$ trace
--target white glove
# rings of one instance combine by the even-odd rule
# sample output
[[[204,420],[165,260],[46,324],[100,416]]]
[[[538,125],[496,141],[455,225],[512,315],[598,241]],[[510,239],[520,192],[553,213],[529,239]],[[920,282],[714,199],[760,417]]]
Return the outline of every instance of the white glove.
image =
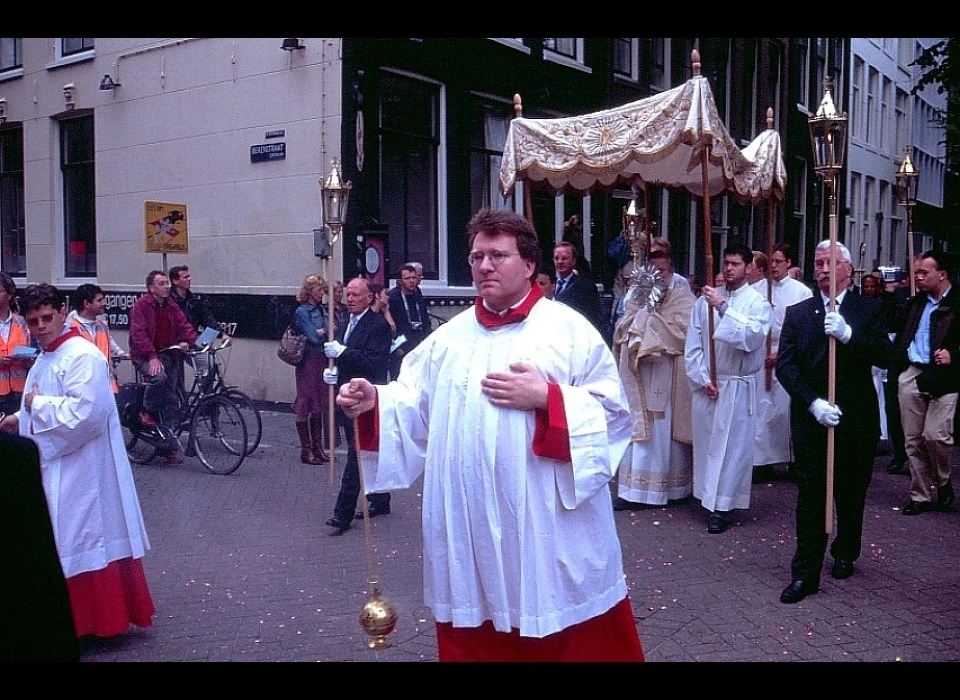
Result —
[[[838,407],[829,403],[823,399],[818,398],[809,406],[809,410],[820,424],[826,427],[834,427],[838,425],[842,412]]]
[[[329,358],[338,358],[343,353],[346,348],[347,347],[337,341],[332,341],[324,343],[324,349],[325,355]]]
[[[338,378],[338,368],[328,368],[323,370],[323,380],[326,384],[331,385],[336,385]]]
[[[824,330],[825,334],[833,336],[846,345],[850,340],[852,335],[852,329],[838,312],[828,312],[825,317],[824,324]]]

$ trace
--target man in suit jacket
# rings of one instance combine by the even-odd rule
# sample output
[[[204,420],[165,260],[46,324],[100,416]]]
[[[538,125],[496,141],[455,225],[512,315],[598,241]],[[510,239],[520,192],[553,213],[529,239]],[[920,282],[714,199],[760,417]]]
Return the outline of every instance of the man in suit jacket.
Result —
[[[595,284],[590,278],[583,275],[574,273],[578,260],[575,246],[569,242],[562,242],[555,245],[553,258],[557,276],[557,283],[554,295],[554,299],[575,309],[588,319],[596,328],[600,331],[600,296]]]
[[[404,336],[407,340],[390,356],[390,379],[397,379],[402,358],[416,347],[431,331],[430,318],[422,292],[418,287],[420,278],[416,269],[412,264],[408,263],[401,267],[399,284],[388,292],[390,313],[396,325],[396,337]]]
[[[390,326],[382,314],[372,313],[369,309],[373,297],[368,280],[356,277],[346,285],[346,303],[350,316],[335,329],[335,341],[324,343],[325,355],[336,359],[336,369],[324,371],[324,381],[339,387],[355,378],[363,378],[375,384],[386,384],[388,380],[388,361],[392,335]],[[341,535],[348,530],[355,517],[357,502],[360,491],[358,456],[355,446],[353,422],[343,416],[343,424],[347,441],[348,453],[333,517],[325,522],[334,529],[330,536]],[[370,518],[390,512],[390,493],[367,495]],[[342,413],[340,406],[336,410]]]
[[[79,640],[76,636],[67,588],[56,546],[46,498],[42,487],[40,457],[36,444],[28,438],[0,432],[0,564],[4,579],[0,587],[0,662],[78,661],[80,656]]]
[[[860,556],[864,502],[871,478],[876,445],[879,435],[879,407],[872,379],[872,367],[889,368],[893,353],[879,302],[848,290],[852,267],[849,251],[841,244],[836,244],[836,312],[829,312],[830,240],[820,242],[815,251],[815,271],[820,293],[787,308],[776,363],[776,376],[791,397],[791,424],[798,495],[796,514],[796,551],[791,564],[792,580],[779,597],[782,603],[793,604],[818,591],[828,537],[825,526],[827,426],[835,429],[834,489],[837,517],[831,552],[834,559],[831,574],[834,579],[847,579],[853,572],[853,563]],[[829,336],[836,338],[836,404],[828,403]]]

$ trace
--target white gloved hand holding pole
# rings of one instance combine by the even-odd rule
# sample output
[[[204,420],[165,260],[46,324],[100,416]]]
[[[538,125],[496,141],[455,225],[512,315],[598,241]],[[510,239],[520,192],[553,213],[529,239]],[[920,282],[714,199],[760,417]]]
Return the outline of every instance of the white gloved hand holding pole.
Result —
[[[834,427],[838,425],[842,413],[838,406],[833,405],[821,398],[817,398],[809,405],[809,410],[818,422],[825,427]]]
[[[837,312],[828,312],[825,317],[824,324],[824,334],[831,335],[844,344],[848,344],[852,336],[852,329],[846,322],[842,315]]]

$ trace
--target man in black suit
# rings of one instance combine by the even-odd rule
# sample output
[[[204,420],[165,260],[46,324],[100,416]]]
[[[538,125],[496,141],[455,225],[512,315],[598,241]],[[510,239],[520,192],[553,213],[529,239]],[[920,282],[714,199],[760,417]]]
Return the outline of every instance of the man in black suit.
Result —
[[[397,379],[402,357],[412,351],[431,331],[430,318],[422,292],[419,288],[419,277],[416,267],[408,263],[401,267],[399,274],[399,284],[388,292],[390,313],[396,325],[396,334],[398,338],[402,336],[407,340],[390,356],[390,379]]]
[[[827,426],[834,428],[834,489],[837,517],[831,552],[834,559],[831,574],[834,579],[846,579],[853,573],[854,562],[860,555],[865,497],[871,478],[876,445],[879,435],[879,407],[872,379],[872,367],[889,368],[893,352],[879,302],[848,290],[853,268],[849,252],[841,243],[836,245],[836,312],[829,311],[831,241],[825,240],[815,250],[815,271],[820,293],[787,308],[777,357],[776,376],[791,397],[791,425],[798,493],[796,512],[796,549],[791,566],[792,580],[779,597],[782,603],[793,604],[818,591],[828,537],[825,525]],[[828,337],[836,338],[835,404],[828,403]]]
[[[0,592],[0,662],[79,661],[80,647],[75,632],[70,603],[42,484],[39,452],[35,443],[28,438],[0,432],[0,569],[3,577]]]
[[[593,324],[595,328],[600,329],[600,296],[595,284],[590,278],[574,272],[577,265],[578,259],[575,246],[569,242],[561,242],[555,246],[553,256],[557,277],[554,299],[567,305],[577,310]]]
[[[350,315],[335,330],[335,340],[324,344],[326,356],[336,359],[336,369],[324,371],[324,381],[339,387],[355,378],[364,378],[374,384],[386,384],[388,380],[388,361],[392,335],[390,326],[382,314],[372,313],[369,309],[373,296],[367,279],[355,278],[346,285],[346,305]],[[353,422],[341,416],[347,442],[348,454],[333,517],[325,522],[334,529],[330,536],[340,536],[349,529],[355,517],[360,488],[358,455],[355,444]],[[390,493],[377,493],[367,495],[369,517],[390,513]],[[338,405],[337,412],[343,413]]]

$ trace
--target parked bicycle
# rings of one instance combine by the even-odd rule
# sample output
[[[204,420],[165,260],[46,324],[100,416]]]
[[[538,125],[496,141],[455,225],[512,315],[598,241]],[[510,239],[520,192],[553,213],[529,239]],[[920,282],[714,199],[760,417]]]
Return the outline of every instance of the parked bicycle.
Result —
[[[182,382],[179,386],[178,400],[182,415],[192,398],[201,394],[223,396],[236,405],[244,417],[247,430],[247,443],[245,453],[248,456],[254,452],[260,443],[262,435],[262,420],[259,410],[249,396],[234,385],[228,385],[225,380],[227,361],[221,352],[231,346],[231,339],[226,339],[218,347],[186,353],[186,361],[193,367],[194,376],[191,388],[188,392]]]
[[[186,395],[180,411],[181,420],[173,430],[162,425],[159,420],[155,426],[144,425],[139,419],[146,385],[145,379],[137,369],[135,380],[122,385],[117,395],[117,404],[127,452],[131,461],[138,464],[150,464],[157,456],[178,448],[182,433],[187,432],[186,456],[195,456],[208,471],[221,475],[231,474],[239,468],[247,454],[248,433],[243,412],[223,393],[211,393],[205,377],[194,379],[197,390]],[[221,348],[208,347],[185,354],[194,356],[210,352],[210,367],[216,366],[215,355]],[[158,351],[164,353],[182,353],[177,345]]]

